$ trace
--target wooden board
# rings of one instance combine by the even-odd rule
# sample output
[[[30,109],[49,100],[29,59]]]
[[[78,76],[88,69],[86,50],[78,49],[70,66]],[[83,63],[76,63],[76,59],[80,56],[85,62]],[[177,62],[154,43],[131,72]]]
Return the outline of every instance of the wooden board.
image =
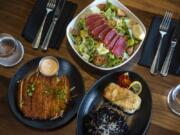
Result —
[[[31,59],[38,56],[44,56],[49,55],[60,56],[65,58],[75,65],[80,71],[84,79],[86,91],[90,88],[99,77],[99,76],[93,74],[86,69],[81,67],[81,66],[74,58],[71,54],[68,45],[67,38],[65,38],[59,50],[49,49],[47,53],[41,52],[40,50],[36,51],[32,49],[31,44],[25,40],[21,35],[22,30],[28,16],[36,0],[0,0],[0,33],[8,33],[12,35],[18,39],[23,43],[25,50],[25,55],[21,63],[16,66],[12,68],[5,68],[0,65],[0,75],[7,78],[11,78],[15,73],[18,68]],[[176,135],[180,134],[180,118],[172,113],[169,109],[166,101],[167,95],[170,89],[180,83],[180,78],[172,75],[168,75],[168,77],[154,76],[150,75],[148,68],[143,67],[136,64],[137,60],[134,60],[124,68],[137,72],[147,81],[152,93],[153,103],[152,118],[150,127],[148,131],[147,135]],[[3,78],[0,78],[0,92],[1,90],[0,99],[0,134],[5,135],[37,135],[41,134],[48,135],[76,135],[76,119],[73,120],[67,125],[54,131],[46,132],[38,131],[27,127],[18,122],[9,111],[8,102],[6,97],[8,84],[8,80],[4,80]],[[166,10],[170,10],[174,12],[174,18],[177,19],[180,14],[180,0],[153,0],[149,1],[145,0],[121,0],[121,2],[128,6],[143,22],[148,30],[152,17],[155,15],[163,15]],[[71,0],[79,5],[76,13],[80,12],[80,11],[92,1],[88,0]]]

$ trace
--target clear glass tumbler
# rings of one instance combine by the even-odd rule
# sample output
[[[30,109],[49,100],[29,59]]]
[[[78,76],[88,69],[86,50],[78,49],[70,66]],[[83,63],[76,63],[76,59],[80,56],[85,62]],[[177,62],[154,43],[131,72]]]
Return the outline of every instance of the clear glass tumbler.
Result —
[[[170,109],[176,114],[180,116],[180,84],[175,87],[176,88],[171,89],[171,90],[168,95],[167,101]]]
[[[0,57],[7,57],[13,54],[16,50],[17,45],[18,45],[17,41],[14,37],[10,35],[5,33],[1,33],[0,36]]]

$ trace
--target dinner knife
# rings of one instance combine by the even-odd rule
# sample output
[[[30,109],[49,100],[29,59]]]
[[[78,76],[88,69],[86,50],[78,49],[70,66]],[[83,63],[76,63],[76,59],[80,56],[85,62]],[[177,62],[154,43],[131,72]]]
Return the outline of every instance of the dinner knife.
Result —
[[[56,24],[58,20],[61,15],[63,8],[66,2],[66,0],[59,0],[58,4],[55,10],[53,17],[52,22],[48,31],[42,44],[41,49],[45,51],[48,49],[49,44],[53,31]]]
[[[162,67],[161,72],[160,72],[162,76],[167,76],[168,74],[169,69],[171,62],[174,51],[179,38],[180,38],[180,17],[178,23],[176,26],[173,33],[171,40],[171,44],[168,52]]]

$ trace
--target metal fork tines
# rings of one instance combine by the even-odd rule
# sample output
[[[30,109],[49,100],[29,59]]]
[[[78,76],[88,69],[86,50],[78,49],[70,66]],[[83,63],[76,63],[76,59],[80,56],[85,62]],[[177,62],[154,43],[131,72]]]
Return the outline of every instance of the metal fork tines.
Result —
[[[53,11],[56,5],[56,0],[48,0],[46,7],[46,13],[40,28],[37,33],[35,38],[32,44],[32,47],[36,49],[39,47],[41,39],[43,28],[47,17],[49,13]]]
[[[160,52],[164,36],[166,35],[169,28],[171,22],[172,14],[171,12],[166,12],[164,17],[161,23],[159,29],[159,33],[160,31],[161,36],[157,51],[156,52],[156,53],[151,66],[150,71],[152,74],[157,74],[158,72],[159,64],[160,54],[161,56]]]

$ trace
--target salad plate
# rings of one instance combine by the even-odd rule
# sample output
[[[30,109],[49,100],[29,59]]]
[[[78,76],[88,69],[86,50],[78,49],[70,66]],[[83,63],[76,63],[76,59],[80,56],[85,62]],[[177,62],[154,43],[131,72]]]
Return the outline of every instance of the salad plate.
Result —
[[[121,67],[127,63],[137,54],[141,47],[146,35],[146,29],[143,23],[126,7],[122,3],[117,0],[95,0],[78,14],[69,24],[66,30],[66,34],[69,42],[72,49],[79,58],[87,64],[92,67],[99,70],[108,71],[116,69]]]

